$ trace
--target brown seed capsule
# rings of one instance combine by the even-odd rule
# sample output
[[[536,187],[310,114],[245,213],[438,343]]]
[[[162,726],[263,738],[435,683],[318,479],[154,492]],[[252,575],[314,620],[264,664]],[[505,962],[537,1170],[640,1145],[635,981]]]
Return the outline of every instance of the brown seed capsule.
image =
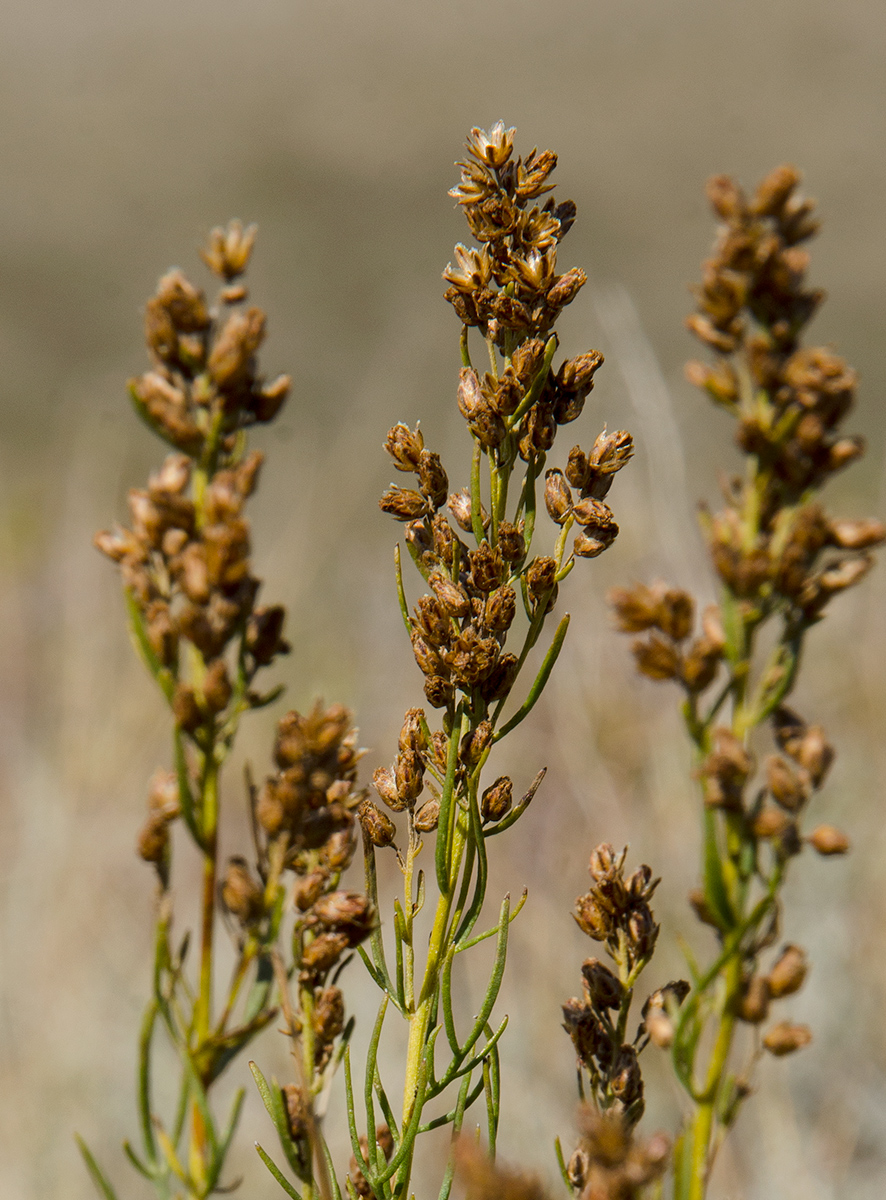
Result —
[[[637,639],[632,643],[631,647],[639,672],[654,680],[661,681],[676,678],[681,671],[681,660],[679,652],[672,643],[653,630],[646,639]]]
[[[504,565],[500,552],[484,541],[469,556],[471,582],[476,590],[483,593],[491,592],[500,585],[504,571]]]
[[[305,948],[302,958],[302,966],[304,970],[315,976],[319,977],[327,973],[336,963],[342,954],[352,944],[349,935],[344,932],[323,932],[317,937]]]
[[[453,702],[455,693],[454,686],[450,681],[440,675],[430,675],[424,681],[424,693],[430,705],[435,708],[446,708]]]
[[[369,897],[362,892],[330,892],[318,898],[312,910],[319,923],[342,934],[347,934],[352,946],[356,946],[368,936],[376,922],[376,911]]]
[[[137,852],[144,861],[156,864],[161,863],[165,858],[169,842],[169,819],[160,811],[152,811],[139,833],[137,841]]]
[[[584,354],[565,361],[560,368],[557,374],[556,379],[558,386],[567,392],[589,392],[593,386],[593,376],[603,363],[603,355],[593,350]]]
[[[383,495],[379,502],[379,507],[384,512],[403,522],[416,520],[428,514],[429,510],[428,502],[419,492],[397,486],[391,486]]]
[[[850,841],[846,834],[832,825],[824,824],[819,826],[811,833],[807,839],[817,852],[824,856],[843,854],[850,849]]]
[[[557,566],[554,558],[541,556],[534,559],[526,569],[526,579],[528,592],[533,599],[539,599],[551,590],[554,586]]]
[[[467,595],[462,587],[455,583],[441,572],[433,572],[428,579],[428,583],[433,590],[438,602],[445,613],[458,619],[464,617],[470,611],[470,602]]]
[[[768,978],[761,975],[755,975],[744,984],[737,1008],[738,1016],[742,1021],[753,1024],[758,1024],[765,1020],[769,1012],[770,991]]]
[[[258,227],[253,224],[244,229],[241,221],[233,219],[226,228],[216,227],[210,232],[208,246],[200,252],[203,260],[212,271],[229,281],[240,275],[246,270],[253,247]]]
[[[591,892],[577,898],[575,910],[573,916],[582,931],[594,940],[603,941],[609,937],[613,927],[611,916],[599,904]]]
[[[625,990],[623,985],[610,969],[597,959],[592,957],[585,960],[581,968],[589,1003],[598,1010],[618,1009],[624,998]]]
[[[358,809],[358,817],[362,827],[372,844],[381,848],[392,844],[396,833],[396,827],[389,817],[370,800],[363,800]]]
[[[570,1184],[574,1191],[579,1192],[583,1190],[591,1167],[591,1162],[587,1151],[580,1147],[573,1152],[567,1165],[567,1176]]]
[[[794,993],[800,989],[808,973],[809,966],[806,952],[800,947],[792,944],[786,946],[768,975],[769,991],[773,998],[780,998]]]
[[[460,761],[470,770],[478,764],[492,741],[493,731],[491,723],[488,719],[484,719],[472,730],[465,734],[461,741],[459,753]]]
[[[464,532],[472,532],[472,509],[471,498],[467,490],[461,492],[450,495],[447,501],[447,507],[458,525]]]
[[[613,475],[623,468],[635,453],[633,439],[630,433],[620,430],[608,433],[605,429],[597,438],[588,459],[588,466],[592,472],[602,475]]]
[[[173,697],[173,712],[176,722],[182,730],[188,733],[193,733],[203,722],[204,716],[198,704],[193,687],[180,682],[176,687]]]
[[[691,633],[694,617],[694,600],[688,593],[680,589],[673,588],[665,591],[659,601],[656,623],[661,630],[676,641],[682,641]]]
[[[449,483],[447,474],[442,465],[439,455],[423,449],[419,457],[418,472],[421,492],[428,500],[434,510],[441,508],[447,501]]]
[[[625,1106],[629,1106],[637,1101],[643,1095],[643,1085],[641,1072],[636,1050],[632,1045],[625,1044],[620,1048],[610,1079],[610,1085],[613,1093]]]
[[[297,1085],[293,1084],[287,1084],[280,1089],[285,1103],[290,1135],[296,1141],[306,1138],[309,1130],[310,1118],[309,1102],[305,1090]]]
[[[397,794],[406,807],[413,807],[415,802],[423,787],[423,779],[424,765],[418,753],[414,750],[407,748],[400,751],[394,764],[394,773]]]
[[[373,774],[373,784],[380,797],[390,809],[396,812],[402,811],[408,806],[407,799],[400,795],[395,774],[392,769],[378,768]]]
[[[516,593],[510,586],[505,585],[491,592],[487,600],[483,617],[484,623],[488,629],[498,632],[503,632],[510,628],[516,614]]]
[[[328,874],[322,870],[317,870],[306,876],[296,878],[293,888],[293,900],[297,908],[303,912],[309,910],[323,892],[328,882]]]
[[[767,785],[770,793],[777,803],[788,812],[795,813],[799,811],[809,798],[809,777],[807,772],[794,770],[786,760],[773,754],[766,759]]]
[[[208,667],[203,684],[203,694],[207,707],[214,713],[220,713],[227,707],[232,695],[232,688],[225,663],[222,659],[215,659]]]
[[[512,781],[507,777],[500,777],[488,788],[482,794],[480,809],[482,819],[484,823],[497,822],[503,818],[511,808],[513,789]]]
[[[419,810],[415,813],[414,826],[417,831],[423,833],[431,832],[437,828],[439,816],[439,799],[433,798],[423,804]]]
[[[807,1025],[796,1025],[783,1021],[770,1028],[763,1039],[764,1046],[774,1056],[779,1057],[789,1054],[809,1044],[812,1039],[812,1033]]]
[[[384,446],[393,459],[397,470],[416,472],[419,467],[420,456],[424,448],[424,438],[418,427],[412,432],[406,424],[398,423],[388,433]]]
[[[547,511],[552,520],[561,525],[567,520],[572,510],[572,496],[570,488],[561,471],[554,469],[546,471],[544,497]]]
[[[499,522],[498,533],[498,547],[504,560],[509,563],[520,562],[525,556],[526,550],[522,527],[518,527],[509,522]]]
[[[820,787],[836,755],[834,748],[827,740],[824,730],[820,725],[809,726],[805,732],[793,755],[797,761],[808,773],[814,788]]]
[[[460,372],[457,399],[459,409],[466,420],[474,420],[486,407],[486,402],[482,394],[479,378],[476,372],[470,368],[462,368]]]
[[[751,830],[754,837],[761,839],[768,839],[782,836],[792,823],[786,813],[771,807],[764,807],[752,817],[751,824]]]
[[[246,861],[242,856],[232,856],[229,860],[220,891],[223,906],[244,925],[252,923],[262,915],[263,907],[263,892],[259,883],[253,878]]]
[[[266,318],[263,310],[253,307],[244,312],[238,311],[231,313],[216,339],[209,356],[207,367],[216,386],[223,391],[231,391],[244,384],[250,376],[253,357],[264,339]]]
[[[703,923],[718,929],[720,924],[709,905],[704,893],[702,889],[696,888],[691,890],[688,896],[689,903],[699,920]]]
[[[330,1043],[343,1031],[345,1012],[343,994],[338,987],[332,986],[323,990],[317,998],[315,1003],[314,1018],[314,1028],[316,1037],[320,1043]]]

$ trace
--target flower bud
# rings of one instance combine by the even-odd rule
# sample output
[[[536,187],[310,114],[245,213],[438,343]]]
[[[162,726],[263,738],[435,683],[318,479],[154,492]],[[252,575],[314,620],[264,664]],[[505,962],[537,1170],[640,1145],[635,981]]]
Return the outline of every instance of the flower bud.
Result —
[[[342,954],[351,944],[351,940],[348,934],[344,932],[324,932],[317,937],[305,948],[302,958],[302,967],[304,971],[315,977],[320,977],[326,974],[338,961]]]
[[[397,486],[391,486],[383,495],[379,502],[379,507],[384,512],[403,522],[416,520],[426,515],[429,510],[427,501],[419,492]]]
[[[817,827],[808,837],[809,842],[820,855],[827,856],[847,853],[850,847],[850,841],[846,834],[832,825],[824,824]]]
[[[546,472],[544,496],[547,511],[552,520],[561,525],[566,521],[572,510],[572,498],[571,491],[563,475],[559,470],[551,469]]]
[[[424,438],[418,427],[412,432],[406,424],[398,423],[388,433],[384,446],[393,459],[397,470],[416,472],[419,467],[420,456],[424,448]]]
[[[511,808],[512,800],[512,781],[507,777],[500,777],[488,788],[483,792],[480,807],[482,823],[499,822]]]
[[[770,1028],[763,1040],[763,1044],[770,1053],[777,1057],[784,1056],[808,1045],[812,1039],[812,1033],[807,1025],[794,1025],[787,1021],[783,1021]]]
[[[618,1009],[623,1001],[625,990],[623,985],[610,969],[596,958],[589,958],[582,964],[581,971],[590,1004],[598,1010]]]
[[[770,997],[769,981],[765,976],[755,975],[744,984],[737,1008],[738,1016],[742,1021],[753,1024],[758,1024],[765,1020],[768,1014]]]
[[[773,998],[780,998],[794,993],[800,989],[808,973],[808,960],[805,952],[801,947],[794,945],[787,945],[769,973],[768,978],[769,991]]]
[[[263,909],[263,892],[261,886],[253,877],[244,858],[240,856],[232,856],[229,860],[221,888],[221,899],[224,906],[243,925],[249,924],[261,916]]]
[[[448,476],[442,465],[439,455],[423,449],[419,457],[418,472],[421,491],[435,510],[439,508],[446,503],[449,484]]]
[[[365,799],[358,808],[358,815],[362,828],[373,845],[381,848],[392,844],[396,833],[396,827],[389,817],[371,801]]]
[[[439,799],[433,798],[424,803],[414,816],[414,828],[421,833],[431,832],[437,828],[439,817]]]

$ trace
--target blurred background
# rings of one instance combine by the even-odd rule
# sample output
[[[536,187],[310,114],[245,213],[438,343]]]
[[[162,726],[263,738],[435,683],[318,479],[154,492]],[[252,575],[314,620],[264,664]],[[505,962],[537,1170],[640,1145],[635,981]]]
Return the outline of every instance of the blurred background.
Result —
[[[129,410],[124,381],[145,368],[140,311],[159,274],[173,264],[207,283],[195,253],[210,227],[236,215],[260,225],[251,296],[270,313],[264,369],[294,373],[294,396],[276,424],[254,438],[269,458],[251,516],[266,600],[287,604],[293,653],[281,666],[289,705],[304,709],[318,694],[354,708],[370,770],[391,759],[403,709],[420,701],[420,679],[399,621],[391,566],[397,528],[376,507],[392,471],[380,444],[394,421],[421,422],[429,446],[442,452],[454,487],[467,480],[466,434],[454,403],[459,331],[439,275],[467,230],[447,194],[468,128],[502,119],[518,128],[518,147],[559,151],[559,196],[575,199],[580,216],[563,249],[563,266],[583,265],[591,280],[560,325],[566,352],[600,348],[608,359],[581,421],[560,436],[559,455],[608,426],[633,430],[639,450],[610,497],[623,533],[603,559],[579,565],[562,590],[573,628],[545,699],[498,759],[520,789],[545,764],[550,773],[527,816],[497,852],[490,897],[529,888],[499,1009],[512,1017],[506,1040],[503,1154],[554,1179],[553,1136],[572,1143],[575,1099],[571,1046],[559,1026],[559,1003],[580,989],[579,964],[591,949],[568,917],[592,845],[608,839],[663,875],[656,911],[665,926],[649,987],[681,974],[680,935],[710,953],[684,899],[695,880],[697,817],[675,693],[633,675],[626,640],[613,634],[602,596],[609,585],[660,576],[710,594],[694,513],[698,498],[716,496],[717,471],[734,463],[729,423],[685,383],[687,289],[714,235],[702,188],[711,172],[733,172],[749,185],[782,160],[799,164],[826,220],[811,275],[831,296],[813,329],[861,371],[860,405],[849,426],[869,438],[869,456],[834,486],[828,504],[846,517],[886,512],[883,409],[886,253],[886,9],[879,0],[749,0],[731,5],[678,0],[464,0],[301,3],[297,0],[30,0],[5,6],[0,53],[2,196],[0,200],[0,1062],[0,1192],[5,1197],[82,1200],[93,1194],[71,1136],[82,1132],[125,1197],[144,1194],[118,1147],[134,1129],[134,1037],[147,991],[153,878],[132,852],[151,771],[168,760],[168,717],[128,645],[116,572],[90,546],[92,531],[124,516],[125,489],[140,485],[163,451]],[[714,1197],[875,1198],[886,1187],[886,837],[883,826],[886,577],[881,567],[814,632],[796,707],[828,728],[840,757],[813,815],[847,827],[856,848],[848,860],[800,859],[788,889],[783,935],[808,947],[815,966],[806,988],[781,1013],[814,1026],[814,1045],[789,1061],[762,1063],[759,1090],[718,1162]],[[250,719],[227,780],[229,809],[240,810],[242,761],[265,771],[280,705]],[[246,1197],[279,1196],[249,1145],[273,1132],[251,1089],[238,1157]],[[681,1097],[649,1050],[647,1130],[675,1127]],[[286,1078],[283,1039],[271,1033],[255,1057]],[[353,1004],[363,1012],[359,966],[352,969]],[[249,1081],[244,1062],[226,1086]],[[340,1122],[330,1132],[344,1164]]]

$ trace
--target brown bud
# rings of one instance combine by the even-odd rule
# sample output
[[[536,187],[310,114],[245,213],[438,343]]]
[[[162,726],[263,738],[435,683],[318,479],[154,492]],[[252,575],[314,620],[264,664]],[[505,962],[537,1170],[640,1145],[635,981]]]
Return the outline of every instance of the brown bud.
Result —
[[[610,1080],[610,1085],[613,1093],[625,1106],[629,1106],[637,1101],[643,1095],[643,1085],[640,1067],[636,1051],[633,1046],[626,1044],[620,1048]]]
[[[682,679],[689,691],[696,693],[702,691],[710,685],[717,673],[722,657],[722,648],[705,637],[701,637],[692,643],[684,656],[681,675]]]
[[[423,804],[419,810],[415,813],[414,826],[417,831],[423,833],[431,832],[437,828],[439,816],[439,799],[433,798]]]
[[[257,421],[263,423],[268,423],[276,417],[286,400],[292,384],[292,377],[286,374],[281,374],[269,383],[262,385],[259,391],[253,390],[251,401],[251,407]]]
[[[483,593],[491,592],[501,584],[504,566],[500,552],[484,541],[469,556],[471,582],[476,590]]]
[[[519,562],[524,558],[526,551],[522,529],[509,522],[501,521],[498,528],[498,547],[505,561],[509,563]]]
[[[363,893],[338,890],[328,893],[318,898],[313,907],[313,915],[322,924],[336,931],[347,933],[353,944],[364,939],[372,928],[376,920],[374,907],[368,896]]]
[[[263,914],[263,893],[260,885],[253,877],[244,858],[240,856],[232,856],[229,860],[224,878],[221,885],[221,899],[224,906],[241,924],[246,925],[256,920]]]
[[[683,641],[691,633],[694,617],[694,600],[688,593],[680,589],[673,588],[666,590],[660,598],[657,612],[656,623],[661,630],[676,641]]]
[[[379,767],[373,774],[373,784],[380,797],[390,809],[396,812],[402,811],[408,806],[406,798],[400,795],[394,770]]]
[[[255,608],[247,622],[245,644],[257,665],[268,665],[276,655],[288,653],[290,645],[281,637],[286,615],[285,610],[281,605]]]
[[[755,975],[744,984],[737,1008],[738,1016],[742,1021],[753,1024],[758,1024],[765,1020],[769,1012],[770,991],[768,979],[761,975]]]
[[[388,433],[384,446],[394,460],[397,470],[417,472],[419,466],[420,456],[424,448],[424,441],[422,433],[418,427],[412,432],[406,424],[398,423]]]
[[[511,360],[514,371],[522,384],[529,385],[534,378],[544,359],[545,345],[541,339],[535,338],[524,342],[515,350]]]
[[[223,391],[233,390],[247,381],[252,369],[252,360],[265,336],[265,313],[254,307],[244,312],[239,311],[231,313],[216,340],[210,353],[207,366],[214,383]]]
[[[689,903],[699,920],[703,923],[715,928],[719,928],[719,922],[710,907],[708,903],[703,890],[699,888],[696,888],[691,890],[688,896]]]
[[[158,284],[156,300],[168,314],[176,330],[183,333],[198,333],[209,327],[210,320],[203,293],[192,285],[180,271],[174,270],[161,278]]]
[[[450,681],[439,675],[430,675],[425,679],[424,686],[425,695],[430,705],[435,708],[444,708],[449,706],[454,698],[454,686]]]
[[[653,630],[646,639],[636,639],[631,647],[639,672],[654,680],[661,681],[676,678],[680,672],[681,666],[680,653],[672,643]]]
[[[345,932],[336,931],[320,933],[305,949],[302,958],[302,964],[303,970],[316,977],[320,977],[326,974],[338,961],[341,955],[352,943],[349,934]]]
[[[579,1192],[583,1190],[591,1167],[591,1162],[587,1151],[580,1147],[573,1152],[568,1162],[566,1171],[569,1182],[574,1191]]]
[[[739,185],[732,179],[725,175],[716,175],[709,179],[706,186],[706,195],[715,212],[721,219],[729,221],[738,218],[744,214],[746,207],[745,197]]]
[[[270,837],[276,837],[282,830],[286,821],[286,809],[272,781],[268,780],[260,791],[256,807],[256,817],[260,825]]]
[[[314,1013],[314,1028],[316,1037],[321,1044],[331,1043],[343,1030],[345,1013],[343,995],[340,989],[334,985],[322,991],[316,1001]]]
[[[414,708],[407,710],[398,740],[398,746],[400,750],[410,749],[420,752],[427,748],[427,740],[423,729],[424,711],[420,708]]]
[[[470,494],[465,490],[460,492],[450,495],[447,501],[447,506],[459,527],[466,532],[472,532],[472,507]]]
[[[819,789],[835,757],[835,750],[827,740],[824,730],[820,725],[809,726],[792,755],[796,760],[808,773],[814,787]]]
[[[418,472],[421,491],[435,510],[439,508],[446,503],[449,483],[447,474],[441,463],[440,455],[423,449],[419,457]]]
[[[222,659],[215,659],[209,666],[203,681],[203,694],[207,707],[214,713],[221,713],[227,706],[232,696],[232,686],[229,679],[226,666]]]
[[[808,1045],[812,1039],[812,1033],[807,1025],[796,1025],[783,1021],[770,1028],[763,1040],[764,1047],[776,1057],[784,1056]]]
[[[771,807],[764,807],[751,819],[751,830],[754,837],[761,839],[768,839],[783,836],[791,824],[790,818],[783,812]]]
[[[149,813],[147,820],[140,831],[137,840],[137,852],[144,861],[156,864],[161,863],[165,858],[169,842],[169,819],[160,811],[154,811]]]
[[[557,374],[556,379],[558,386],[567,392],[589,392],[593,386],[593,376],[603,363],[603,355],[593,350],[582,355],[565,361],[561,366]]]
[[[490,720],[484,719],[476,728],[466,733],[462,739],[459,752],[460,759],[469,769],[476,766],[491,743],[493,734],[492,726]]]
[[[416,520],[426,515],[429,511],[428,502],[419,492],[397,486],[391,486],[383,495],[379,502],[379,507],[384,512],[403,522]]]
[[[325,871],[317,870],[306,876],[296,878],[293,888],[293,900],[297,908],[303,912],[308,911],[320,896],[328,882],[328,876]]]
[[[762,216],[773,216],[780,213],[791,194],[800,182],[800,174],[793,166],[786,164],[773,169],[762,181],[755,192],[752,204],[753,211]]]
[[[837,520],[829,522],[829,532],[832,543],[841,548],[851,550],[867,549],[882,544],[886,539],[886,525],[878,520],[871,518],[859,520]]]
[[[552,520],[561,525],[566,521],[572,510],[572,498],[571,491],[561,471],[554,469],[546,471],[544,497],[547,511]]]
[[[441,572],[434,572],[428,577],[428,582],[434,592],[439,603],[446,614],[456,618],[464,617],[469,612],[470,602],[464,590],[460,585],[455,583]]]
[[[253,247],[258,227],[254,224],[244,228],[241,221],[233,219],[226,228],[216,227],[210,232],[208,246],[200,252],[202,259],[214,273],[229,281],[240,275],[246,270]]]
[[[371,801],[365,799],[358,808],[358,816],[362,827],[372,844],[377,847],[381,848],[392,844],[396,833],[396,827],[389,817]]]
[[[476,371],[470,368],[461,368],[457,399],[459,409],[466,420],[473,420],[486,408],[486,402],[481,392],[480,382]]]
[[[591,892],[577,898],[575,910],[573,916],[582,931],[594,940],[605,941],[612,931],[613,927],[611,918],[598,903]]]
[[[850,841],[846,834],[832,825],[824,824],[815,828],[808,838],[809,842],[819,854],[826,856],[844,854],[850,849]]]
[[[422,790],[424,766],[418,753],[414,750],[407,748],[400,751],[395,762],[394,773],[398,797],[405,802],[405,807],[413,807],[415,801]]]
[[[603,475],[612,475],[622,469],[632,457],[634,452],[633,438],[630,433],[620,430],[609,433],[604,430],[597,438],[588,459],[588,465],[593,472]]]
[[[799,811],[809,798],[809,777],[806,771],[796,772],[786,760],[773,754],[766,759],[767,785],[770,793],[777,803],[788,812],[795,813]]]
[[[484,612],[484,622],[489,629],[499,632],[509,629],[516,615],[516,595],[514,589],[506,584],[491,592],[487,600]]]
[[[553,589],[557,570],[556,561],[549,557],[541,556],[535,558],[528,566],[525,573],[528,592],[532,599],[537,600]]]
[[[204,717],[199,705],[193,688],[186,684],[179,682],[176,687],[173,697],[172,708],[176,722],[182,730],[188,733],[193,733],[203,723]]]
[[[310,1125],[310,1111],[308,1098],[304,1089],[294,1084],[288,1084],[280,1089],[284,1100],[290,1135],[294,1141],[307,1138]]]
[[[780,998],[794,993],[800,989],[808,973],[809,968],[806,953],[801,947],[791,944],[786,946],[768,975],[769,991],[773,998]]]
[[[618,1009],[623,1001],[625,992],[624,986],[613,972],[596,958],[589,958],[582,964],[581,971],[589,1001],[593,1007],[599,1010]]]
[[[480,688],[483,699],[487,704],[498,701],[507,695],[513,685],[519,665],[517,657],[510,653],[500,654],[492,669],[482,682]]]
[[[500,821],[511,808],[513,787],[512,782],[508,777],[500,777],[488,788],[483,792],[480,806],[481,816],[484,823]]]

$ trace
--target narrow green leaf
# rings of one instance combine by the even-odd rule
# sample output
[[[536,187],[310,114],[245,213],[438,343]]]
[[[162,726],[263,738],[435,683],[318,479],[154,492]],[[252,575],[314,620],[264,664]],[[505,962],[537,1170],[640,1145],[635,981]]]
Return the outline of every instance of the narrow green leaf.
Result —
[[[82,1155],[93,1182],[101,1196],[106,1200],[117,1200],[116,1194],[111,1185],[102,1172],[92,1154],[83,1140],[79,1135],[75,1134],[75,1139]]]
[[[254,1145],[259,1156],[271,1174],[286,1193],[293,1200],[302,1200],[301,1195],[289,1181],[285,1178],[280,1170],[257,1141]]]
[[[500,740],[520,724],[528,715],[537,702],[545,687],[562,648],[571,618],[567,612],[561,619],[535,680],[524,702],[518,710],[494,735],[494,741]]]

